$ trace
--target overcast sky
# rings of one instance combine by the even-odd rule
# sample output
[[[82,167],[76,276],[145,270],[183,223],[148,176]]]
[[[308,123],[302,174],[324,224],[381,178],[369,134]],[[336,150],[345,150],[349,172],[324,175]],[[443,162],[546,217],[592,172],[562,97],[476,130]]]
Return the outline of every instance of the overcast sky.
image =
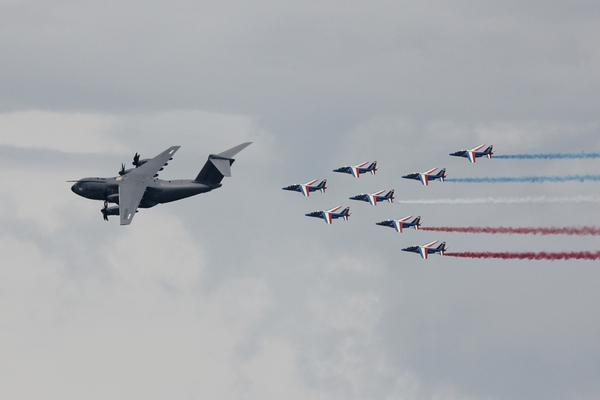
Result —
[[[450,251],[599,251],[599,238],[590,236],[476,235],[408,230],[401,234],[374,222],[420,214],[424,226],[568,227],[598,224],[598,203],[465,205],[369,204],[347,199],[360,193],[396,189],[397,200],[600,196],[597,183],[431,183],[428,187],[400,178],[407,173],[445,166],[450,178],[598,174],[599,160],[536,160],[480,159],[474,164],[448,153],[491,143],[498,154],[600,152],[600,3],[591,1],[297,1],[78,1],[0,0],[0,255],[0,384],[3,399],[351,399],[586,400],[600,397],[599,262],[478,260],[433,256],[427,261],[400,248],[437,240],[446,241]],[[92,176],[112,176],[138,152],[151,158],[172,145],[183,146],[160,176],[166,179],[194,178],[210,153],[218,153],[247,140],[254,143],[236,156],[231,176],[214,192],[138,212],[131,226],[120,227],[117,219],[102,221],[102,203],[75,196],[66,181]],[[352,217],[329,224],[303,214],[340,205],[351,206]],[[329,190],[306,197],[280,188],[314,179],[328,179]],[[339,166],[378,160],[379,172],[357,178],[331,172]]]

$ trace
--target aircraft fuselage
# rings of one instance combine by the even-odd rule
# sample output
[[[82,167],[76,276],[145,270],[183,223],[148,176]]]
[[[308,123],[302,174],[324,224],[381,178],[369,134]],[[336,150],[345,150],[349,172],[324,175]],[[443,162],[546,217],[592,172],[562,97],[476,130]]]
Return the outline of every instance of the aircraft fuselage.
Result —
[[[148,185],[140,203],[140,208],[148,208],[158,204],[171,202],[211,191],[222,186],[222,184],[206,184],[197,182],[190,180],[163,180],[154,178]],[[119,184],[123,176],[108,178],[85,178],[80,180],[72,186],[71,190],[78,195],[89,199],[98,200],[106,200],[118,204],[119,200]]]

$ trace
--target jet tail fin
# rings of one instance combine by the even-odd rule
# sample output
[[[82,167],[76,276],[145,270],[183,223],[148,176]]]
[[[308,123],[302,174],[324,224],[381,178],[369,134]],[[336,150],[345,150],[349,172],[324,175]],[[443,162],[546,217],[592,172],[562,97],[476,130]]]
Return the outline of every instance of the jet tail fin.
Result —
[[[377,161],[375,161],[369,165],[368,168],[370,170],[371,174],[375,175],[376,169],[377,171],[376,165],[377,167]]]
[[[394,195],[394,188],[387,193],[385,195],[386,198],[388,198],[388,202],[393,203]]]
[[[418,230],[418,229],[420,222],[421,217],[419,216],[415,218],[411,223],[412,224],[414,224],[414,229],[417,230]]]
[[[252,143],[253,142],[246,142],[218,154],[211,154],[200,172],[193,182],[198,182],[212,184],[220,184],[224,176],[231,177],[231,166],[236,159],[231,158],[234,156]]]
[[[443,256],[445,251],[446,251],[446,242],[442,242],[436,249],[437,250],[441,253],[438,253]]]
[[[322,193],[325,193],[325,189],[327,188],[326,184],[327,180],[325,179],[324,179],[317,186]]]
[[[442,183],[443,181],[444,183],[444,180],[446,176],[446,170],[444,167],[436,176],[437,178],[438,176]]]
[[[350,208],[351,207],[347,207],[340,213],[345,220],[348,221],[349,217],[351,213],[349,212]]]
[[[492,158],[493,150],[493,145],[490,145],[489,147],[485,149],[484,153],[486,153],[488,158],[490,159]]]

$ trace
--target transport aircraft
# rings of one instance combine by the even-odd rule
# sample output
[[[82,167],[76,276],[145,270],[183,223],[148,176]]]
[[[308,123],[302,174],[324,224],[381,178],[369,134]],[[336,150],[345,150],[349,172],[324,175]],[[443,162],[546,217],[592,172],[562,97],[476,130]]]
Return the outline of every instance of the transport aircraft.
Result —
[[[221,181],[225,176],[230,177],[231,173],[230,168],[234,161],[233,157],[252,143],[246,142],[218,154],[211,154],[196,178],[184,180],[163,180],[157,178],[158,174],[181,146],[173,146],[151,159],[140,160],[137,152],[134,158],[134,168],[126,170],[123,164],[117,177],[106,178],[92,177],[69,182],[75,182],[71,189],[76,194],[85,198],[104,201],[104,206],[101,210],[104,219],[108,221],[108,216],[120,215],[120,225],[130,225],[138,208],[150,208],[162,203],[167,203],[214,190],[222,186]],[[119,206],[109,207],[109,203],[115,203]]]

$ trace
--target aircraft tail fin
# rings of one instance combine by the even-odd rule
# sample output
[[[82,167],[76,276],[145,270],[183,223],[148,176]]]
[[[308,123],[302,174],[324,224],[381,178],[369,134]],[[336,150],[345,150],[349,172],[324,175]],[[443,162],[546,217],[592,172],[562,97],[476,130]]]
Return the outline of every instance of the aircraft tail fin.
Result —
[[[388,198],[388,202],[393,203],[394,195],[394,188],[387,193],[385,195],[386,198]]]
[[[193,182],[198,182],[212,184],[220,184],[224,176],[231,177],[231,166],[236,159],[231,158],[234,156],[252,143],[253,142],[246,142],[218,154],[211,154],[200,172]]]
[[[373,175],[375,175],[376,169],[377,171],[376,165],[377,167],[377,161],[375,161],[369,165],[368,168]]]
[[[418,229],[420,222],[421,217],[419,216],[415,218],[415,219],[410,223],[415,225],[413,225],[415,230],[419,230]]]
[[[349,212],[350,208],[351,207],[347,207],[340,213],[345,220],[348,221],[349,217],[351,213]]]
[[[446,176],[446,170],[444,167],[436,176],[437,178],[438,176],[442,183],[444,180]]]
[[[324,179],[317,186],[322,193],[325,193],[325,190],[327,187],[326,183],[327,181],[328,180]]]
[[[443,256],[445,251],[446,251],[446,242],[443,242],[435,249],[439,251],[439,254]]]
[[[493,145],[490,145],[489,147],[485,149],[484,153],[486,153],[488,158],[490,159],[492,158],[493,150]]]

